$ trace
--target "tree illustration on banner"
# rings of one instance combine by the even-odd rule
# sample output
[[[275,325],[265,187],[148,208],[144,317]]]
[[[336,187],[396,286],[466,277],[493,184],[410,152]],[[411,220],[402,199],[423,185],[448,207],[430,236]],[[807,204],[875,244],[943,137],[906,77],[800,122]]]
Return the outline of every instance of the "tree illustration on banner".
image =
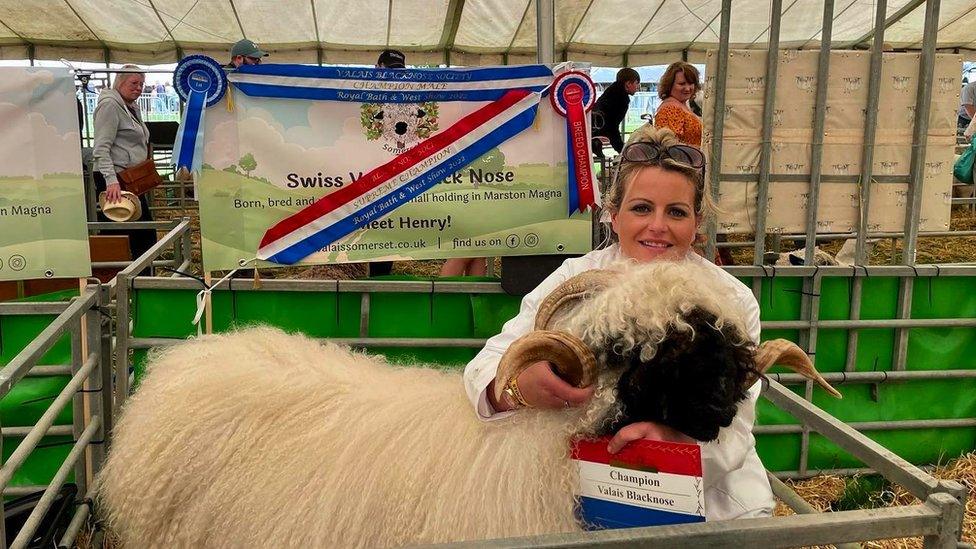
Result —
[[[251,172],[256,169],[257,165],[252,153],[247,153],[241,157],[239,161],[239,165],[240,169],[244,171],[246,176],[249,177]]]

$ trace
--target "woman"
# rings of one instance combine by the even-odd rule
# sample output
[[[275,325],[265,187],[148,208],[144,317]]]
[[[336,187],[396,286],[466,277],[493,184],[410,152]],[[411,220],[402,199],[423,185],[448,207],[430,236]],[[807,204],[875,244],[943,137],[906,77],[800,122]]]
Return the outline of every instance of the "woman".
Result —
[[[677,62],[670,65],[662,77],[658,87],[658,95],[663,101],[659,107],[655,116],[655,125],[659,128],[666,128],[672,130],[681,142],[690,145],[701,147],[702,131],[702,122],[694,113],[690,104],[691,100],[700,89],[698,70],[691,64],[684,62]]]
[[[464,378],[468,395],[480,418],[491,421],[503,418],[520,406],[517,397],[530,407],[557,408],[582,405],[592,396],[593,388],[575,388],[556,376],[547,361],[537,362],[521,373],[515,381],[516,389],[497,402],[494,398],[495,373],[501,356],[513,341],[531,330],[538,306],[547,294],[567,279],[584,271],[603,268],[623,259],[645,262],[677,257],[684,257],[709,265],[728,288],[728,295],[739,302],[745,314],[750,339],[758,343],[760,333],[759,306],[749,288],[721,269],[709,263],[692,251],[705,216],[712,208],[703,182],[704,156],[699,149],[680,145],[672,131],[645,126],[635,131],[624,149],[619,172],[605,199],[618,242],[605,249],[593,251],[582,257],[568,260],[523,299],[518,315],[506,323],[501,333],[488,340],[484,349],[467,365]],[[706,508],[710,520],[771,515],[774,502],[765,472],[756,452],[752,429],[760,387],[757,382],[749,391],[731,425],[721,430],[717,441],[702,445]],[[666,426],[648,422],[625,425],[611,440],[608,450],[615,454],[629,442],[644,438],[688,442],[688,437]]]
[[[149,131],[143,120],[137,100],[143,92],[145,76],[136,65],[124,65],[122,69],[128,71],[117,74],[111,89],[103,89],[99,95],[94,114],[94,135],[93,152],[96,195],[105,190],[107,202],[113,203],[122,201],[121,190],[117,173],[149,158]],[[155,229],[128,229],[122,230],[102,231],[102,234],[128,234],[132,259],[136,259],[151,247],[157,241]],[[137,221],[152,221],[146,194],[140,197],[143,215]],[[98,220],[111,221],[99,211]]]

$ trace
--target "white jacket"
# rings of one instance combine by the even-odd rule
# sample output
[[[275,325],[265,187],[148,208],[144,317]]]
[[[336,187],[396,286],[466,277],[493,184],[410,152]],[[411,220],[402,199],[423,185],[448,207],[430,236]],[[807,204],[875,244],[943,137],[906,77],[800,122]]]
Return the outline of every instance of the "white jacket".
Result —
[[[765,470],[756,452],[752,429],[755,419],[755,406],[761,387],[758,382],[748,391],[749,398],[740,403],[737,414],[729,427],[721,429],[717,440],[707,443],[701,443],[704,475],[706,520],[771,516],[775,504]],[[564,281],[582,272],[605,267],[621,259],[619,248],[616,244],[605,249],[593,251],[581,257],[568,259],[536,288],[523,298],[519,313],[505,324],[501,333],[489,339],[480,353],[467,364],[464,374],[465,389],[480,418],[489,421],[497,420],[507,416],[513,412],[496,412],[487,401],[486,389],[495,376],[500,358],[513,341],[532,330],[538,306],[549,293]],[[750,289],[725,271],[695,254],[688,254],[716,270],[720,277],[727,280],[730,292],[747,313],[745,321],[751,340],[758,342],[760,335],[759,306]]]

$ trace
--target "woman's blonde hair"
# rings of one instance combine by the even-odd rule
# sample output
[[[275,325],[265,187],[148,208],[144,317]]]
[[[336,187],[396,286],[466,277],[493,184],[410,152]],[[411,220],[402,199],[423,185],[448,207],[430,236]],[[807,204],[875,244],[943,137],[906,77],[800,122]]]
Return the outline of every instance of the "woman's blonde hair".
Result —
[[[619,211],[627,187],[641,171],[654,165],[666,171],[678,173],[686,177],[695,189],[695,212],[700,217],[712,216],[717,210],[705,184],[702,171],[666,157],[646,162],[633,162],[622,159],[616,173],[603,201],[604,207],[613,213]],[[658,128],[650,124],[645,124],[632,133],[627,142],[627,146],[639,142],[647,142],[663,148],[682,144],[671,129]]]
[[[120,69],[128,72],[121,72],[117,74],[113,82],[112,87],[115,91],[120,91],[121,88],[127,80],[134,76],[140,76],[145,77],[145,74],[138,65],[130,64],[125,64]]]
[[[671,64],[666,70],[659,83],[658,90],[658,94],[661,99],[665,99],[669,97],[674,84],[674,81],[678,72],[683,72],[686,81],[694,84],[696,94],[701,88],[699,71],[695,66],[685,62],[680,61]]]

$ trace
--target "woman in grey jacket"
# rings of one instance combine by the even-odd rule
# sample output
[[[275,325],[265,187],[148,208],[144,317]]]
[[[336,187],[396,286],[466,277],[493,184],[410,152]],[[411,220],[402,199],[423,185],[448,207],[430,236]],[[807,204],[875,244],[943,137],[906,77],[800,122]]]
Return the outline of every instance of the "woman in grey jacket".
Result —
[[[117,75],[111,89],[102,89],[94,113],[94,141],[93,152],[96,193],[105,191],[108,203],[121,201],[121,190],[116,173],[147,159],[149,150],[149,130],[143,121],[137,101],[143,90],[145,76],[136,65],[123,65],[123,69],[130,69],[134,72],[124,72]],[[127,229],[101,232],[105,234],[123,234],[128,236],[133,260],[150,248],[157,241],[155,229]],[[148,202],[145,195],[141,197],[142,215],[137,221],[152,221]],[[99,211],[98,218],[102,221],[111,221]]]

